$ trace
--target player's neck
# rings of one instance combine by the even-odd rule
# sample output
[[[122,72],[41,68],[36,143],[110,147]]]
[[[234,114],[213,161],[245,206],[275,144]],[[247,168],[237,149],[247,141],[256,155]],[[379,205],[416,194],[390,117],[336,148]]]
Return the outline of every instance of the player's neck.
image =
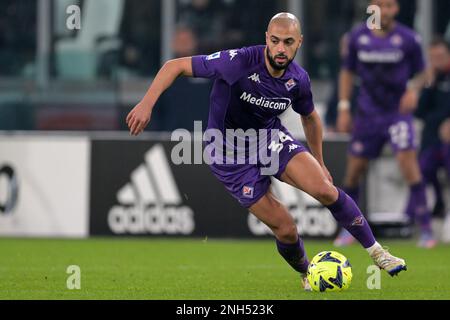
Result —
[[[375,36],[380,37],[386,37],[389,33],[393,31],[396,26],[396,22],[394,21],[389,24],[379,29],[376,29],[372,30],[372,32]]]
[[[275,78],[280,78],[284,75],[285,71],[286,70],[277,70],[271,67],[269,63],[268,65],[266,62],[266,67],[270,75]]]

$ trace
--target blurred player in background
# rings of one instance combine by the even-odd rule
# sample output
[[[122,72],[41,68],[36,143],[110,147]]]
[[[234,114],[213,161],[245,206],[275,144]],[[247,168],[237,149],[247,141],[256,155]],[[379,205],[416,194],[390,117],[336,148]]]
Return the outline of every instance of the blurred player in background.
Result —
[[[211,95],[210,114],[207,129],[219,130],[225,134],[226,129],[241,129],[245,131],[249,129],[273,131],[277,132],[275,137],[268,133],[266,137],[258,138],[268,140],[264,148],[276,154],[279,160],[274,177],[310,194],[328,208],[339,223],[348,230],[366,249],[377,265],[392,275],[406,269],[405,261],[391,255],[376,242],[369,225],[353,200],[342,191],[333,185],[331,176],[325,166],[322,155],[322,126],[320,118],[314,108],[309,77],[306,71],[293,61],[303,41],[300,23],[294,15],[287,13],[280,13],[270,21],[266,34],[266,46],[256,46],[234,50],[222,51],[206,56],[202,55],[168,61],[159,72],[144,98],[129,114],[126,120],[133,135],[139,134],[149,122],[153,106],[163,91],[167,89],[179,75],[207,78],[215,80]],[[307,281],[306,274],[309,263],[302,241],[298,234],[297,227],[286,207],[277,200],[270,190],[271,179],[269,175],[263,175],[261,171],[262,163],[246,164],[222,164],[214,163],[210,165],[212,171],[233,197],[273,231],[279,253],[301,275],[302,285],[305,290],[311,289]],[[299,114],[311,153],[282,126],[278,116],[291,106]],[[190,106],[180,105],[188,110]]]
[[[436,196],[436,200],[434,212],[437,216],[443,216],[445,212],[445,203],[443,199],[442,190],[437,174],[440,168],[445,168],[450,182],[450,46],[446,41],[440,38],[436,38],[430,45],[428,52],[432,82],[430,86],[424,89],[420,98],[418,108],[415,115],[424,121],[424,128],[422,133],[421,148],[419,159],[421,169],[425,182],[433,185]]]
[[[340,132],[353,132],[349,151],[346,176],[344,180],[344,189],[358,203],[360,179],[367,172],[369,161],[379,157],[384,145],[389,142],[395,154],[402,173],[410,188],[410,195],[406,211],[411,223],[417,221],[420,227],[420,238],[418,245],[422,247],[433,247],[436,243],[431,230],[431,215],[427,207],[425,188],[417,158],[413,120],[413,112],[417,106],[420,91],[426,82],[424,58],[419,37],[414,31],[399,23],[395,19],[400,9],[397,0],[372,0],[371,4],[381,8],[381,29],[369,29],[366,23],[355,28],[350,34],[348,54],[341,69],[337,127]],[[356,114],[353,120],[350,111],[350,102],[355,75],[360,78],[361,83]],[[355,239],[343,229],[335,241],[335,245],[340,246],[351,244]]]
[[[337,132],[336,125],[338,112],[337,107],[339,100],[339,73],[336,74],[333,80],[333,90],[327,102],[327,106],[325,116],[325,122],[327,126],[327,132]],[[341,64],[346,58],[348,54],[348,40],[349,34],[344,34],[341,38],[339,43],[340,59]],[[356,100],[358,96],[359,87],[356,82],[352,90],[351,105],[351,113],[353,114],[355,110],[356,106]]]

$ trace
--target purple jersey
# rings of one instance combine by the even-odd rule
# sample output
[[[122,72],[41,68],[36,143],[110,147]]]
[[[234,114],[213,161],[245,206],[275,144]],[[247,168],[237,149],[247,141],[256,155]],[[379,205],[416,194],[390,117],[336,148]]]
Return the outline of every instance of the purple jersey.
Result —
[[[348,54],[344,61],[344,68],[354,72],[360,77],[361,83],[360,94],[358,98],[358,112],[364,116],[387,115],[398,112],[400,100],[406,89],[408,80],[418,73],[424,70],[425,65],[419,37],[414,31],[397,22],[392,31],[384,37],[377,36],[364,24],[354,29],[350,34],[349,41]]]
[[[193,76],[207,78],[215,80],[210,99],[210,112],[208,124],[208,129],[214,128],[223,131],[227,129],[277,129],[282,127],[278,116],[291,107],[298,113],[302,115],[309,115],[314,109],[309,76],[306,71],[295,63],[291,63],[281,78],[275,78],[270,75],[265,64],[264,52],[265,46],[254,46],[235,50],[221,51],[208,56],[194,56],[192,60]]]
[[[192,58],[193,76],[198,77],[209,78],[215,80],[211,95],[209,120],[207,129],[217,129],[226,134],[227,129],[248,131],[252,129],[259,132],[267,130],[267,144],[261,146],[258,141],[258,149],[268,151],[271,155],[278,154],[278,160],[273,171],[270,175],[280,179],[289,161],[297,154],[306,151],[305,147],[291,136],[289,132],[282,126],[278,116],[291,107],[298,113],[302,115],[308,115],[314,110],[309,75],[294,62],[289,65],[282,77],[276,79],[270,75],[265,64],[264,52],[265,46],[255,46],[235,50],[221,51],[208,56],[196,56]],[[269,174],[262,174],[261,168],[267,166],[259,160],[254,163],[247,161],[243,165],[235,162],[223,164],[213,163],[210,167],[215,176],[220,180],[228,191],[245,207],[250,207],[266,194],[271,182]],[[246,160],[253,159],[258,152],[254,152],[245,145],[239,147],[233,144],[232,148],[239,153],[244,152]],[[272,132],[278,132],[274,137]],[[221,159],[216,154],[215,159]]]

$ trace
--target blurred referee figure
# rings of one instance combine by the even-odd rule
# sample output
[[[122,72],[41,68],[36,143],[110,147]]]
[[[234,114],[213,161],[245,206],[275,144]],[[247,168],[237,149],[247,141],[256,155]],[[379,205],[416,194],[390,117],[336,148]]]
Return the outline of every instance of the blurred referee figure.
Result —
[[[272,18],[266,31],[266,45],[256,46],[218,52],[208,56],[202,55],[167,61],[158,73],[143,99],[131,110],[126,119],[132,135],[139,135],[149,122],[153,107],[160,96],[173,82],[179,75],[213,79],[214,83],[210,99],[210,112],[207,129],[219,130],[224,133],[226,129],[258,130],[267,130],[267,137],[271,139],[273,131],[277,133],[276,139],[268,142],[266,148],[278,157],[277,172],[272,176],[308,193],[329,209],[337,221],[355,237],[367,251],[377,265],[393,276],[406,268],[405,261],[393,256],[376,241],[368,224],[353,200],[342,191],[333,185],[331,176],[325,166],[322,155],[322,126],[320,118],[314,108],[309,77],[306,71],[293,61],[303,42],[300,21],[291,13],[279,13]],[[261,174],[262,162],[255,164],[224,164],[214,163],[210,165],[211,171],[237,201],[271,229],[275,236],[277,248],[282,257],[300,274],[301,284],[305,290],[312,290],[306,278],[306,274],[309,263],[302,241],[299,236],[295,222],[285,206],[278,201],[270,190],[271,176]],[[304,129],[310,152],[283,127],[278,116],[290,107],[298,113]],[[180,106],[188,112],[190,106]],[[270,145],[278,147],[273,149]]]
[[[369,161],[378,158],[385,144],[389,142],[394,152],[402,174],[410,188],[410,196],[405,210],[411,224],[417,223],[420,228],[420,239],[417,246],[428,248],[434,247],[436,243],[431,230],[431,214],[427,207],[426,192],[417,158],[413,114],[418,102],[419,93],[426,81],[425,72],[425,64],[419,36],[412,30],[394,20],[400,9],[397,0],[372,0],[370,4],[377,5],[381,10],[381,29],[371,29],[364,23],[353,30],[349,35],[348,53],[341,69],[337,126],[340,132],[351,132],[352,137],[349,148],[346,175],[344,181],[344,190],[358,203],[360,178],[367,172]],[[352,117],[350,111],[350,100],[355,74],[360,78],[360,88],[352,130]],[[336,246],[350,245],[355,239],[344,228],[335,241]]]

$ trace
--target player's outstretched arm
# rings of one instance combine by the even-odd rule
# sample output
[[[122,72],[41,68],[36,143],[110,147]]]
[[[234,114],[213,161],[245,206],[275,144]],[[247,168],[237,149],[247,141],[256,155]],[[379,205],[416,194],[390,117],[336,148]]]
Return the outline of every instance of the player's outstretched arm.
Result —
[[[344,68],[341,70],[339,78],[339,100],[338,109],[337,128],[339,132],[349,132],[351,125],[351,98],[353,90],[354,80],[354,75],[351,71]]]
[[[400,101],[400,112],[404,114],[409,114],[415,111],[418,105],[421,90],[426,86],[428,78],[427,73],[424,71],[415,75],[414,78],[409,81],[407,89],[402,97]]]
[[[181,75],[186,76],[193,76],[192,67],[192,57],[186,57],[167,61],[157,74],[147,92],[143,98],[130,112],[126,118],[126,122],[132,135],[136,136],[140,134],[149,123],[154,105],[162,93],[171,86],[175,79]]]
[[[323,158],[322,144],[323,142],[323,126],[320,117],[315,109],[312,113],[306,116],[302,116],[301,119],[306,139],[311,153],[321,166],[325,174],[331,183],[333,180],[329,172],[324,163]]]

